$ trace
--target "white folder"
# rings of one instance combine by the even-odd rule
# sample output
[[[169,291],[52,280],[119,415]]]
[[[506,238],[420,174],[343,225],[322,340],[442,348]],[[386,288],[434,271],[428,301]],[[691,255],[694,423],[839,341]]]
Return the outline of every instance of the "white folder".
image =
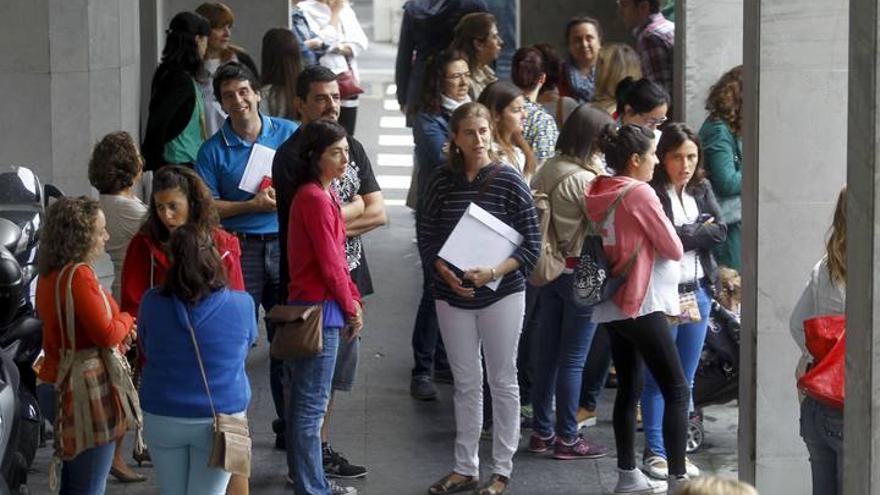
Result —
[[[495,267],[513,254],[523,240],[523,236],[515,230],[484,209],[475,204],[471,203],[440,250],[439,256],[459,269],[465,271],[473,268],[488,267]],[[496,290],[502,280],[498,279],[485,285],[492,290]]]

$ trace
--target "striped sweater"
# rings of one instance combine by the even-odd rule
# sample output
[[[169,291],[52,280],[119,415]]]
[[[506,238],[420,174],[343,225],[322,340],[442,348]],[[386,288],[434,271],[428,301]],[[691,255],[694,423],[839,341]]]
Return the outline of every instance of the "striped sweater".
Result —
[[[424,205],[420,213],[418,239],[423,263],[427,264],[433,280],[433,295],[435,299],[443,300],[456,307],[464,309],[477,309],[486,307],[511,294],[525,290],[525,280],[537,261],[540,247],[540,234],[536,211],[529,188],[522,178],[512,167],[496,162],[480,170],[472,182],[468,182],[464,174],[456,173],[445,167],[437,170],[428,185]],[[466,299],[456,295],[448,285],[437,273],[434,266],[441,248],[471,202],[475,203],[523,235],[524,239],[512,256],[520,265],[519,269],[506,275],[495,292],[483,286],[476,289],[474,298]],[[460,278],[463,273],[452,265],[448,265]]]

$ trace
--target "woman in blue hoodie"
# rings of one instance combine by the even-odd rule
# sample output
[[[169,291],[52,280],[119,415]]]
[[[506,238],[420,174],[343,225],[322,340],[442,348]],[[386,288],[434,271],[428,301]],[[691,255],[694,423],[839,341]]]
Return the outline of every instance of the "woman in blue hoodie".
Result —
[[[144,435],[149,445],[161,493],[204,494],[223,495],[231,473],[208,466],[213,440],[213,417],[215,413],[245,415],[252,393],[245,369],[246,354],[257,338],[253,300],[246,292],[228,290],[225,268],[210,232],[191,225],[184,225],[175,230],[170,241],[170,250],[174,261],[163,285],[148,291],[142,299],[138,321],[141,345],[146,358],[140,395],[144,418]],[[208,391],[203,380],[194,340],[197,344],[207,378]]]

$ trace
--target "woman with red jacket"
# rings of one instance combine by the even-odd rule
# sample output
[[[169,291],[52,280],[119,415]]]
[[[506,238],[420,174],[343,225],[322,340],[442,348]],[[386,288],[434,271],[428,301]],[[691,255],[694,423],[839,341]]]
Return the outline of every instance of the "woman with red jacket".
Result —
[[[284,364],[288,372],[289,401],[286,410],[286,440],[289,477],[298,493],[319,495],[356,494],[355,488],[338,486],[327,480],[323,468],[320,430],[328,405],[340,338],[351,340],[357,338],[363,325],[361,296],[349,273],[344,248],[346,233],[339,200],[330,186],[333,181],[343,175],[349,162],[349,149],[346,130],[335,121],[317,120],[306,125],[295,136],[299,142],[299,159],[293,163],[291,188],[295,193],[289,212],[287,251],[289,271],[288,305],[322,305],[322,349],[316,356],[286,360]]]
[[[189,168],[169,165],[162,168],[154,175],[152,196],[148,216],[139,233],[132,238],[127,250],[121,276],[121,304],[123,311],[137,315],[141,299],[146,291],[163,283],[167,272],[171,265],[168,248],[168,244],[172,231],[183,224],[192,224],[212,231],[215,244],[226,268],[229,288],[235,290],[245,290],[240,263],[240,249],[238,239],[219,228],[219,222],[210,192],[199,177]]]
[[[618,374],[618,389],[613,416],[619,476],[614,494],[664,493],[663,483],[650,480],[636,468],[634,441],[636,408],[643,383],[642,360],[656,380],[665,401],[663,435],[668,457],[670,494],[685,478],[685,452],[689,390],[680,359],[667,322],[667,315],[679,315],[678,285],[683,247],[656,194],[647,182],[651,180],[657,160],[653,132],[644,126],[629,124],[616,130],[613,125],[606,126],[600,137],[600,147],[605,154],[608,166],[617,171],[617,176],[598,176],[586,189],[587,214],[600,230],[613,275],[626,275],[626,280],[612,298],[594,307],[593,322],[608,324],[612,355]]]

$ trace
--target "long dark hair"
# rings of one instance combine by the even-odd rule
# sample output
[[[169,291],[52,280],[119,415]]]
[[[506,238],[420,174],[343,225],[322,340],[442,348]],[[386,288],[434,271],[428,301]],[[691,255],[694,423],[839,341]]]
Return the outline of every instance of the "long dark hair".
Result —
[[[496,144],[509,156],[513,156],[513,147],[517,146],[522,150],[526,158],[526,162],[523,167],[523,175],[528,176],[532,175],[538,167],[533,151],[521,132],[514,132],[509,142],[501,140],[498,127],[494,120],[499,118],[504,109],[508,106],[518,97],[523,96],[522,90],[513,84],[505,81],[495,81],[487,86],[480,95],[478,101],[488,109],[493,117],[494,136]]]
[[[669,123],[664,128],[656,152],[658,160],[651,183],[656,187],[666,187],[670,181],[665,165],[666,155],[670,152],[674,151],[687,141],[691,141],[696,145],[698,161],[693,174],[686,185],[686,190],[692,193],[706,176],[705,169],[703,165],[703,153],[702,144],[698,134],[684,123]]]
[[[557,139],[556,150],[570,157],[586,161],[597,149],[597,142],[604,126],[614,123],[611,117],[606,113],[587,104],[580,104],[566,120]]]
[[[261,59],[262,85],[272,85],[272,90],[283,95],[283,101],[291,108],[285,109],[285,115],[293,116],[294,112],[292,107],[296,94],[296,80],[303,69],[303,65],[299,43],[296,37],[288,28],[272,28],[265,33],[262,40],[262,54]],[[262,95],[266,98],[270,95]]]
[[[301,131],[299,153],[299,159],[295,161],[292,171],[292,190],[296,191],[301,186],[310,182],[318,181],[321,175],[320,164],[321,156],[327,148],[347,136],[346,129],[336,122],[328,119],[318,119],[304,126]]]
[[[636,124],[627,124],[617,129],[613,123],[604,127],[599,138],[599,147],[605,154],[607,164],[615,170],[616,175],[622,175],[626,173],[627,165],[633,154],[643,155],[650,151],[654,135],[650,129]]]
[[[456,26],[453,33],[453,40],[449,47],[462,51],[467,54],[468,59],[468,63],[471,69],[476,68],[478,62],[477,59],[476,47],[474,45],[474,41],[486,41],[490,35],[492,26],[496,24],[496,19],[492,14],[484,12],[473,12],[462,17]]]
[[[172,19],[167,34],[165,46],[162,53],[161,63],[178,66],[194,78],[196,78],[202,65],[202,59],[199,53],[196,39],[196,35],[205,36],[210,35],[210,26],[207,19],[195,13],[186,11],[176,14]]]
[[[148,236],[154,241],[161,243],[169,240],[170,232],[158,216],[155,200],[155,194],[164,191],[178,189],[187,197],[189,212],[186,224],[194,226],[198,229],[210,232],[219,225],[219,218],[210,192],[200,177],[191,169],[177,165],[166,165],[157,171],[154,175],[152,186],[153,193],[150,199],[150,206],[148,216],[141,228],[140,232]]]
[[[227,279],[224,265],[213,240],[212,232],[200,229],[196,225],[187,224],[176,229],[170,240],[170,251],[172,262],[162,287],[162,294],[173,295],[188,303],[196,303],[211,293],[226,286]]]
[[[468,62],[467,55],[463,52],[450,48],[432,56],[428,59],[426,72],[423,81],[420,105],[419,110],[432,114],[439,114],[442,110],[442,101],[443,87],[446,76],[446,67],[453,62],[460,61]]]

